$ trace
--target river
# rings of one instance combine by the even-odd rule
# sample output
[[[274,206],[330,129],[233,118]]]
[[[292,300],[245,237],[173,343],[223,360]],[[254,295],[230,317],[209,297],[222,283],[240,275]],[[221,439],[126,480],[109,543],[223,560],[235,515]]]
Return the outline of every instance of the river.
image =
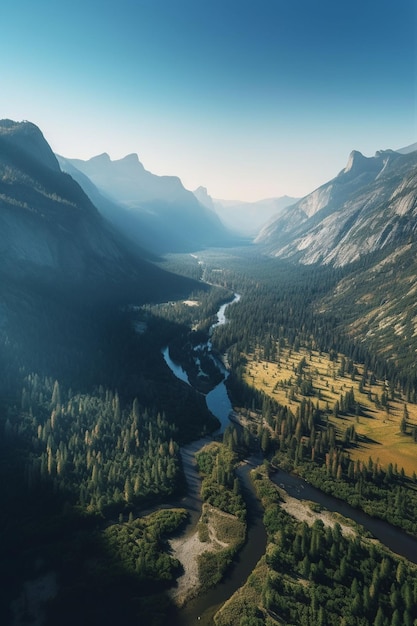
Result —
[[[189,626],[197,623],[203,626],[213,625],[213,616],[224,602],[238,589],[243,585],[265,551],[267,538],[263,520],[263,511],[256,497],[249,473],[252,468],[252,464],[245,464],[238,469],[238,476],[248,511],[248,519],[247,540],[225,580],[208,591],[191,600],[179,611],[177,623],[181,626]],[[203,439],[181,448],[182,463],[187,481],[188,493],[182,504],[190,513],[191,523],[186,530],[187,534],[193,532],[201,514],[200,479],[195,463],[194,454],[210,439]],[[215,434],[221,434],[230,423],[229,416],[233,410],[225,383],[228,373],[222,362],[212,354],[211,340],[201,347],[209,352],[225,378],[205,396],[208,409],[220,420],[220,428]],[[167,346],[162,352],[166,363],[179,379],[190,384],[187,374],[182,367],[171,360]],[[233,299],[220,307],[217,316],[217,321],[211,326],[209,334],[210,338],[216,327],[227,322],[225,311],[229,305],[239,301],[241,295],[235,294]]]
[[[225,382],[229,374],[223,363],[213,353],[210,339],[202,346],[198,346],[195,350],[195,358],[198,359],[198,350],[203,351],[211,356],[212,359],[216,364],[219,370],[223,375],[223,380],[209,392],[205,396],[208,409],[217,417],[220,422],[219,434],[223,433],[225,429],[230,423],[229,416],[232,409]],[[176,377],[191,386],[187,373],[182,367],[171,359],[168,345],[162,351],[163,356],[166,363]],[[239,301],[241,297],[240,294],[234,294],[233,299],[221,305],[216,315],[217,319],[212,325],[209,330],[209,336],[211,337],[215,328],[226,323],[227,319],[225,314],[227,307]]]
[[[224,581],[190,601],[179,612],[178,626],[189,626],[197,624],[204,626],[213,626],[213,617],[225,601],[229,599],[246,581],[261,557],[265,553],[267,537],[263,521],[263,510],[255,494],[249,475],[252,465],[246,464],[239,468],[237,472],[248,511],[248,520],[247,541],[240,551],[235,563]]]

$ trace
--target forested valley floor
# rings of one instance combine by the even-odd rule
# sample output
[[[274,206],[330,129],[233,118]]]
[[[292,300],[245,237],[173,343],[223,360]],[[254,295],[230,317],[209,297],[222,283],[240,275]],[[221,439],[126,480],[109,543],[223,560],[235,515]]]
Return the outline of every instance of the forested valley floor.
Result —
[[[244,521],[244,507],[233,471],[240,459],[259,446],[271,466],[295,471],[326,491],[416,536],[417,503],[416,472],[412,459],[417,446],[417,379],[413,361],[390,358],[348,332],[348,320],[335,310],[321,306],[348,271],[314,267],[301,268],[256,255],[249,250],[202,252],[199,258],[177,255],[163,262],[168,268],[213,286],[185,294],[183,299],[158,304],[127,302],[107,308],[46,301],[39,293],[15,316],[15,328],[2,329],[1,390],[1,559],[5,583],[1,592],[2,623],[18,624],[36,615],[47,625],[132,623],[146,612],[151,626],[176,618],[176,609],[167,593],[181,572],[181,564],[169,555],[167,539],[185,526],[187,513],[179,507],[156,510],[178,500],[185,492],[179,450],[180,445],[216,430],[219,422],[208,412],[203,396],[175,378],[162,360],[161,349],[169,344],[184,368],[192,372],[191,351],[206,338],[218,306],[237,291],[242,299],[227,310],[228,323],[216,329],[211,340],[219,355],[225,354],[230,373],[227,382],[230,398],[246,429],[228,428],[222,442],[199,457],[203,479],[203,497],[209,504]],[[279,624],[414,625],[417,621],[417,588],[415,567],[368,541],[344,536],[337,525],[330,530],[317,522],[310,527],[293,519],[281,508],[279,495],[268,482],[267,466],[253,475],[264,507],[269,540],[267,553],[233,608],[233,621],[220,612],[216,623],[242,625]],[[215,584],[221,572],[207,554],[201,565],[204,585]],[[244,538],[236,525],[236,550]],[[223,554],[225,571],[234,554]]]

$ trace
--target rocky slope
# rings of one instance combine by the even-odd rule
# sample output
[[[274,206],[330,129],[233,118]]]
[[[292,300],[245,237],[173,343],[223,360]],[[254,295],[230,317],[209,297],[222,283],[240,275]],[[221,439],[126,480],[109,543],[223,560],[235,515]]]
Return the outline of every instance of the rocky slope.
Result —
[[[378,251],[391,245],[400,245],[413,237],[417,226],[417,152],[402,154],[389,150],[378,152],[374,157],[368,158],[356,151],[351,153],[347,165],[336,177],[290,207],[263,228],[256,240],[267,252],[279,257],[296,259],[305,264],[319,263],[342,266],[357,260],[365,255]]]
[[[69,176],[61,172],[58,162],[39,129],[29,122],[15,123],[7,120],[0,123],[0,244],[2,252],[2,271],[8,268],[13,271],[35,269],[51,270],[74,277],[103,272],[105,266],[115,271],[133,269],[132,261],[124,251],[119,237],[106,223],[75,181]]]

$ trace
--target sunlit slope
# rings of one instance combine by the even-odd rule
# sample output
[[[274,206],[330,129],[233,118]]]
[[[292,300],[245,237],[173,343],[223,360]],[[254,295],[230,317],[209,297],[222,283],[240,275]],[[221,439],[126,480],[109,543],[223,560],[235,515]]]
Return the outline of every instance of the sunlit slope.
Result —
[[[295,415],[302,401],[310,400],[314,406],[324,411],[328,419],[335,424],[339,438],[343,439],[347,428],[353,425],[358,439],[350,450],[351,458],[368,462],[369,457],[386,469],[390,463],[399,469],[403,467],[407,475],[412,476],[413,472],[417,472],[417,444],[415,440],[417,433],[417,405],[409,402],[398,393],[392,390],[382,380],[377,380],[368,372],[364,383],[364,370],[362,365],[349,363],[342,355],[338,355],[337,360],[331,360],[329,354],[303,350],[293,351],[282,347],[275,362],[265,360],[255,355],[249,355],[244,374],[244,379],[247,384],[261,390],[282,405],[287,405]],[[341,411],[341,396],[352,390],[358,407],[353,411]],[[408,415],[404,432],[402,423],[405,409]],[[334,410],[337,402],[340,410]]]

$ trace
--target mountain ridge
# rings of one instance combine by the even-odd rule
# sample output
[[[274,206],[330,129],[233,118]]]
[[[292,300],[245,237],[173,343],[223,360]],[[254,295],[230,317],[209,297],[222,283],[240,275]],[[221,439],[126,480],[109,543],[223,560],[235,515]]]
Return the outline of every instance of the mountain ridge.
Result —
[[[200,203],[193,193],[185,189],[179,177],[175,176],[158,176],[146,170],[135,152],[120,159],[112,161],[106,152],[86,161],[57,156],[63,171],[69,170],[88,194],[85,177],[94,185],[101,197],[96,196],[96,205],[116,227],[140,246],[155,254],[162,254],[166,252],[185,252],[212,245],[218,246],[227,244],[234,237],[223,224],[216,212]],[[77,175],[78,170],[83,177]]]
[[[349,157],[346,167],[341,170],[337,176],[300,200],[263,228],[255,241],[265,250],[274,256],[296,260],[306,264],[319,263],[341,266],[356,261],[365,254],[369,254],[414,232],[415,228],[417,181],[417,153],[401,154],[390,149],[376,152],[375,157],[364,157],[359,151],[353,151]]]

